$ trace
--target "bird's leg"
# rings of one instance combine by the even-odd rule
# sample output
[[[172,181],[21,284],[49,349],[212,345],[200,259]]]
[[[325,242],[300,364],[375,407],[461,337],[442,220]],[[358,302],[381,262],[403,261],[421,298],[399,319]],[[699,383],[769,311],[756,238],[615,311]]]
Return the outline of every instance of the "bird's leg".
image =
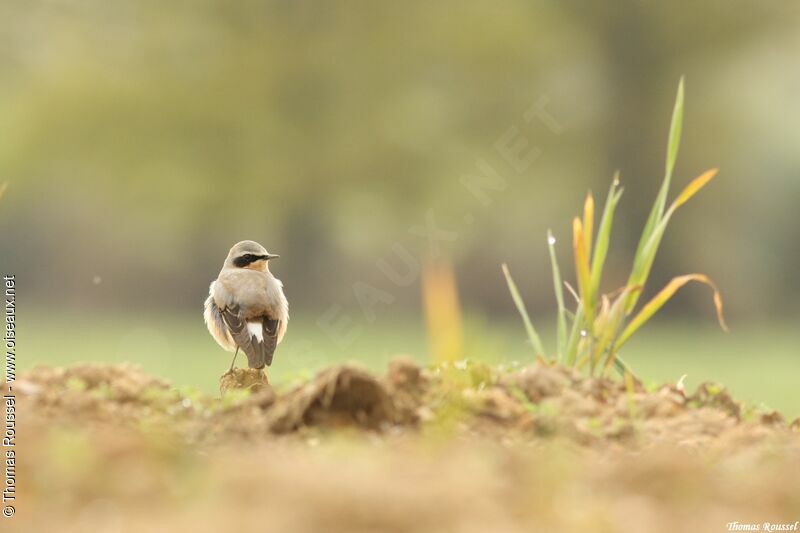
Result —
[[[235,353],[233,357],[229,371],[230,372],[228,373],[233,372],[236,359],[238,354],[239,348],[239,346],[237,346]]]

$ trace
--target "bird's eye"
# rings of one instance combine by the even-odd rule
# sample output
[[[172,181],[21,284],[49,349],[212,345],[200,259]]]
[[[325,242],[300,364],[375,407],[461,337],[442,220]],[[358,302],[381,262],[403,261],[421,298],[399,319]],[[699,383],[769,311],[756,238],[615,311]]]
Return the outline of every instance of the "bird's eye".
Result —
[[[234,265],[240,268],[244,267],[252,262],[252,254],[246,254],[236,257],[234,260]]]

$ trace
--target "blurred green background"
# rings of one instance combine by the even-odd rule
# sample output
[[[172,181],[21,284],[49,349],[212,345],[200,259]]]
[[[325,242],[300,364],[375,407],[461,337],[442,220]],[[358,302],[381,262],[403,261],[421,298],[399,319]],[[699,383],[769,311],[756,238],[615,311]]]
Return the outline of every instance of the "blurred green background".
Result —
[[[795,205],[800,195],[800,3],[703,0],[684,7],[627,0],[611,3],[509,1],[497,4],[479,1],[376,3],[174,1],[169,3],[85,0],[3,3],[0,14],[0,180],[11,184],[0,206],[2,269],[19,275],[20,366],[85,360],[137,360],[152,372],[210,390],[229,360],[204,331],[200,310],[209,285],[234,241],[253,238],[283,256],[272,268],[285,283],[293,320],[272,370],[276,380],[287,381],[333,361],[355,359],[376,367],[400,352],[424,359],[426,346],[414,265],[435,254],[453,259],[467,319],[468,355],[489,360],[523,360],[530,355],[498,265],[508,262],[533,315],[550,316],[553,300],[544,235],[550,226],[559,239],[562,266],[569,265],[569,223],[590,188],[601,198],[617,168],[625,189],[613,235],[610,277],[623,284],[640,229],[660,182],[668,124],[678,78],[687,78],[686,119],[674,190],[710,166],[721,167],[720,177],[677,215],[662,245],[648,294],[677,274],[700,271],[714,278],[724,295],[731,334],[717,331],[709,295],[702,287],[687,288],[625,353],[635,370],[651,379],[716,379],[730,384],[738,396],[800,414],[799,374],[800,214]],[[364,288],[374,304],[363,308]]]

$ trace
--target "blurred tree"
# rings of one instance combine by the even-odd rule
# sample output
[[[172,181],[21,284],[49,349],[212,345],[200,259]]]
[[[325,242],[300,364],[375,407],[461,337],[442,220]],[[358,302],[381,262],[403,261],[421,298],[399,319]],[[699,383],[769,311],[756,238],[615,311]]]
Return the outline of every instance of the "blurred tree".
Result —
[[[521,267],[518,281],[534,309],[552,297],[538,273],[547,268],[543,233],[549,225],[562,237],[587,187],[604,192],[614,168],[621,168],[626,190],[614,239],[618,248],[633,244],[659,181],[672,96],[679,75],[689,74],[688,120],[678,179],[709,165],[722,165],[730,202],[741,201],[751,193],[735,166],[735,148],[711,147],[700,133],[717,129],[721,114],[701,114],[716,73],[699,75],[710,65],[726,62],[751,66],[753,42],[797,34],[797,7],[699,1],[690,10],[626,0],[613,6],[515,1],[496,6],[477,1],[334,4],[277,1],[136,3],[128,0],[3,4],[0,51],[0,176],[12,182],[0,223],[11,230],[0,235],[0,246],[9,267],[28,272],[33,298],[85,305],[118,305],[122,297],[135,304],[196,308],[230,244],[250,237],[283,254],[279,270],[299,306],[325,306],[346,294],[353,281],[374,275],[375,261],[398,240],[421,252],[425,242],[407,233],[433,207],[441,224],[458,230],[459,238],[449,247],[467,305],[511,311],[498,266],[503,259]],[[700,217],[702,239],[677,225],[662,254],[663,277],[680,271],[682,250],[722,241],[730,230],[708,213]],[[474,171],[477,158],[489,159],[508,184],[485,209],[459,185],[459,176]],[[515,171],[494,152],[494,142],[513,126],[542,154],[528,170]],[[756,265],[764,279],[784,279],[799,251],[782,246],[773,261]],[[753,277],[753,266],[729,246],[722,251],[731,284]],[[544,96],[563,129],[557,134],[537,120],[526,124],[522,115]],[[796,154],[781,152],[771,168],[798,169]],[[764,74],[775,85],[787,78],[786,63],[777,63]],[[765,210],[760,228],[782,228],[780,213]],[[727,131],[741,131],[749,124],[732,115],[723,123]],[[747,308],[749,294],[728,298],[732,308]],[[732,102],[746,97],[745,88],[730,87]],[[754,165],[775,155],[757,152]],[[399,305],[418,304],[411,295]],[[45,249],[47,261],[34,261]]]

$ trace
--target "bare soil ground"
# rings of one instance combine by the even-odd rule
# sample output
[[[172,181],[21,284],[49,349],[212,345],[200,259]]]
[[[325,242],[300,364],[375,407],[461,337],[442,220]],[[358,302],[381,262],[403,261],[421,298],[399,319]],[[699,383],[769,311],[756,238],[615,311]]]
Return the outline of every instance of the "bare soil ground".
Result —
[[[460,532],[575,531],[727,531],[727,524],[800,521],[800,421],[787,422],[777,413],[759,412],[735,402],[722,387],[706,383],[690,394],[673,384],[647,391],[639,384],[629,388],[613,380],[587,378],[567,369],[543,365],[500,369],[472,363],[425,369],[406,361],[393,361],[384,377],[350,366],[334,367],[289,390],[275,392],[258,371],[238,370],[221,378],[222,399],[181,391],[130,366],[83,365],[70,368],[40,368],[21,376],[13,386],[19,397],[18,514],[14,519],[19,531],[255,531],[300,532],[456,531]]]

